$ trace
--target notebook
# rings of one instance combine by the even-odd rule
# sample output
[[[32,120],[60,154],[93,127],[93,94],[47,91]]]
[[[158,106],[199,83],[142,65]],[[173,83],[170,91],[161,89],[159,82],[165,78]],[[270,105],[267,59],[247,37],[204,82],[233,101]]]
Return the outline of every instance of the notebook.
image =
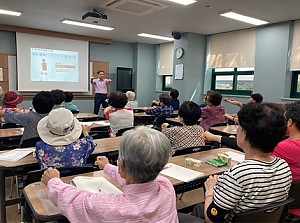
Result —
[[[75,176],[70,183],[71,184],[75,186],[79,189],[80,189],[94,193],[98,193],[100,190],[107,193],[118,195],[124,193],[103,177],[95,177],[79,176]]]
[[[205,175],[204,174],[204,173],[192,170],[178,165],[172,163],[168,163],[165,168],[161,171],[161,174],[177,179],[184,182],[189,182],[198,178],[200,178]]]
[[[0,160],[6,161],[10,161],[14,162],[19,160],[23,158],[32,153],[35,149],[31,149],[33,148],[29,149],[14,149],[7,152],[3,153],[0,154]]]

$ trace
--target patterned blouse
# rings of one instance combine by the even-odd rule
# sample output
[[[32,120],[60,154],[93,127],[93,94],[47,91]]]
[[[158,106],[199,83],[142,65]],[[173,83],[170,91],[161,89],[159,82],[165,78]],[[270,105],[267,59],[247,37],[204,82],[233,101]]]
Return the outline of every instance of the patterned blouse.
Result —
[[[171,143],[172,149],[187,148],[187,147],[200,146],[205,145],[205,141],[199,137],[204,132],[202,127],[198,125],[193,125],[191,126],[186,126],[180,127],[182,126],[177,126],[165,129],[165,130],[164,134],[168,137]]]
[[[44,169],[49,167],[53,167],[57,168],[61,167],[80,166],[86,166],[88,156],[95,150],[95,145],[91,136],[86,136],[70,144],[62,146],[53,146],[48,144],[43,141],[37,142],[36,147],[36,152],[35,150],[36,157],[40,165],[41,169]]]

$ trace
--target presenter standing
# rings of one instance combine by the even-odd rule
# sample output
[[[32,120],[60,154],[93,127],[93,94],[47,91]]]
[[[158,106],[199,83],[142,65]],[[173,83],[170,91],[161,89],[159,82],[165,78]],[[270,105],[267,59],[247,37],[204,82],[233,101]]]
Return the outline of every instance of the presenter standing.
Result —
[[[107,97],[108,87],[111,82],[111,79],[105,79],[104,76],[105,75],[104,71],[101,70],[97,72],[98,77],[97,78],[93,77],[91,79],[91,84],[94,84],[95,86],[94,108],[94,114],[98,114],[99,112],[100,106],[102,103],[102,108],[106,108],[108,105],[106,101]]]

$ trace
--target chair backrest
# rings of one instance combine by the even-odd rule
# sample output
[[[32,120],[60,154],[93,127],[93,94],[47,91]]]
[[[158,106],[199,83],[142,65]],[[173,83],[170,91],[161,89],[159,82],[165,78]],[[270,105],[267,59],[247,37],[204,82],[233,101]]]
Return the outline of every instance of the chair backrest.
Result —
[[[23,140],[22,144],[20,144],[20,148],[22,148],[35,147],[35,146],[38,141],[42,141],[43,140],[39,137],[35,137],[37,138],[34,138]]]
[[[3,129],[14,128],[19,128],[23,126],[13,123],[4,123],[1,128]]]
[[[166,118],[174,118],[178,116],[177,114],[172,114],[168,115],[162,115],[157,118],[156,122],[156,124],[157,122],[156,127],[161,128],[161,125],[166,122]]]
[[[241,213],[237,214],[235,217],[234,222],[242,223],[243,222],[247,222],[251,223],[256,222],[268,222],[277,223],[282,222],[283,219],[287,213],[289,206],[294,200],[293,198],[290,198],[282,202],[278,202],[259,208]]]
[[[229,123],[225,122],[221,122],[223,123],[217,123],[210,126],[211,127],[224,126],[225,126]]]
[[[173,156],[178,156],[192,153],[196,153],[197,152],[210,150],[213,147],[210,145],[204,145],[202,146],[197,146],[184,148],[176,149],[173,154],[172,156],[175,157]]]
[[[134,128],[135,127],[128,127],[130,128],[126,128],[118,130],[118,133],[117,131],[116,136],[122,136],[124,132],[125,132]]]
[[[79,112],[79,110],[69,110],[74,114],[78,114]]]
[[[62,177],[74,175],[86,173],[91,172],[95,171],[94,170],[93,166],[79,166],[77,167],[69,167],[57,168],[59,171]],[[40,181],[45,169],[41,170],[37,170],[28,172],[26,180],[24,180],[24,187],[29,184]]]
[[[296,181],[295,180],[292,184],[289,194],[290,197],[294,198],[294,201],[291,203],[290,208],[291,209],[296,209],[300,208],[300,195],[299,197],[300,191],[300,180]]]
[[[136,108],[132,110],[134,111],[132,112],[137,113],[141,113],[146,111],[144,109]]]

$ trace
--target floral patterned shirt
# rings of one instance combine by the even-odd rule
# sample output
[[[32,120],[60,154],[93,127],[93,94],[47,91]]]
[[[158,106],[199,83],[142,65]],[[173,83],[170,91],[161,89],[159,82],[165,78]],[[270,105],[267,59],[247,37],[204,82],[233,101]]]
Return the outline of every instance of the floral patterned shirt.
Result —
[[[49,167],[53,167],[57,168],[61,167],[80,166],[85,166],[87,163],[87,159],[94,150],[95,149],[95,145],[91,136],[86,136],[70,144],[61,146],[53,146],[48,144],[43,141],[37,142],[35,151],[36,157],[40,165],[41,169],[44,169]]]

